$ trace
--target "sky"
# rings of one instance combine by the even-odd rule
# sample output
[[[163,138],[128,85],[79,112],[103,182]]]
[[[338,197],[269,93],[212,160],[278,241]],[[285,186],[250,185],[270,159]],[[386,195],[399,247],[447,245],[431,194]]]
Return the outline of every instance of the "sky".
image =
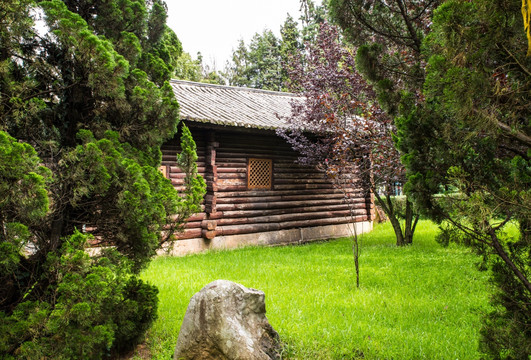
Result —
[[[232,55],[232,50],[236,48],[239,40],[243,39],[247,45],[254,34],[263,32],[264,28],[272,30],[276,36],[280,36],[280,27],[284,22],[288,13],[299,23],[300,0],[165,0],[168,7],[168,16],[167,23],[169,27],[173,29],[182,43],[184,51],[189,53],[195,59],[198,51],[202,53],[205,65],[214,66],[218,70],[223,70],[226,62]]]

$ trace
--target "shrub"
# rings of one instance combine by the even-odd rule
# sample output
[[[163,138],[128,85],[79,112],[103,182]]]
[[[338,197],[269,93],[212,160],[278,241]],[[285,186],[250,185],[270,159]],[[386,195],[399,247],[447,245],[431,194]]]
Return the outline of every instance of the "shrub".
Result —
[[[77,232],[69,238],[61,249],[48,257],[43,275],[49,279],[49,285],[43,292],[42,300],[21,302],[9,317],[0,311],[0,351],[13,354],[19,357],[31,359],[51,358],[56,359],[101,359],[116,351],[127,350],[138,343],[147,329],[156,318],[158,289],[145,283],[129,273],[130,261],[112,249],[102,256],[92,258],[83,250],[89,236]]]

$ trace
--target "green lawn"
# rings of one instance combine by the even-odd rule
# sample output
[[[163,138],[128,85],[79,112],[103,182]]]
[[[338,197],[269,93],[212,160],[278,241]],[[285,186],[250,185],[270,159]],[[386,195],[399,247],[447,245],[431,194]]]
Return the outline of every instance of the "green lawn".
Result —
[[[477,350],[481,314],[487,310],[490,288],[487,283],[488,273],[478,271],[475,264],[479,260],[467,250],[456,246],[442,248],[433,240],[438,228],[429,221],[421,221],[418,226],[413,245],[403,248],[396,248],[392,230],[389,224],[378,225],[373,232],[362,237],[361,270],[361,288],[356,290],[350,239],[346,239],[296,246],[265,248],[248,248],[232,251],[212,252],[179,258],[158,257],[143,274],[143,278],[160,289],[159,317],[149,334],[146,343],[150,359],[169,359],[173,352],[182,319],[191,296],[208,283],[217,279],[227,279],[264,291],[266,295],[267,318],[285,343],[285,359],[478,359],[480,355]]]

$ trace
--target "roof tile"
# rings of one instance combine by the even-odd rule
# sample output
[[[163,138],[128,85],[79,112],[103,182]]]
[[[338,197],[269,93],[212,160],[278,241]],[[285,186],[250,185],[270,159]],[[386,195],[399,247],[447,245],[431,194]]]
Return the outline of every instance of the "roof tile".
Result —
[[[180,105],[181,118],[191,121],[203,122],[216,124],[267,129],[274,129],[288,126],[285,118],[291,116],[291,103],[301,101],[300,97],[295,94],[247,88],[216,85],[177,80],[172,80],[171,84],[176,97]]]

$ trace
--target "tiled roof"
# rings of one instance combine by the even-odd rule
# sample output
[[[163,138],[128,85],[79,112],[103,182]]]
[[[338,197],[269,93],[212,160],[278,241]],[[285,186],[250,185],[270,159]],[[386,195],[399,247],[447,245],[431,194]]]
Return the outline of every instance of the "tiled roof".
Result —
[[[265,129],[273,129],[287,126],[286,121],[278,118],[291,116],[291,101],[300,101],[301,98],[291,93],[285,93],[246,88],[216,85],[177,80],[172,80],[171,83],[176,97],[180,105],[181,118],[193,121],[223,125]]]

